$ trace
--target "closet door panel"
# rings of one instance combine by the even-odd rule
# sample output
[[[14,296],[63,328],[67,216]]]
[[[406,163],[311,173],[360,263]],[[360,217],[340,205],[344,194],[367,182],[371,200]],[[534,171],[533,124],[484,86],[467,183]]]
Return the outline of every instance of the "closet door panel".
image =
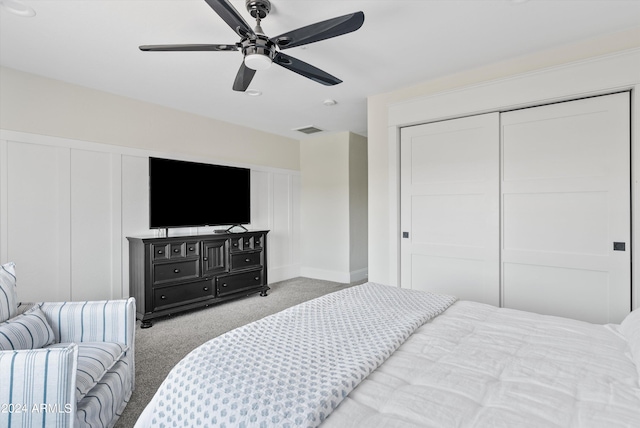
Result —
[[[499,296],[499,151],[499,117],[497,113],[483,115],[417,126],[403,129],[401,137],[401,229],[409,235],[401,240],[401,287],[456,295],[463,299],[498,304]]]
[[[502,274],[503,306],[580,319],[596,323],[619,322],[630,311],[630,151],[629,94],[623,93],[508,112],[502,115]],[[614,251],[614,242],[624,243],[625,251]]]

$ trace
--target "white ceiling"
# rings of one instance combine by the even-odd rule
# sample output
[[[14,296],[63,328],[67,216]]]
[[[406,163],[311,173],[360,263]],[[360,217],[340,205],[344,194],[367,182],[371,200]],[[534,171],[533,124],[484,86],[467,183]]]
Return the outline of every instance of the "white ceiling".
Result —
[[[365,13],[365,24],[356,32],[305,46],[286,50],[287,54],[309,63],[343,80],[341,84],[331,87],[321,85],[275,65],[257,73],[249,88],[262,90],[262,96],[252,97],[230,89],[242,59],[241,52],[141,52],[137,46],[144,44],[211,43],[236,43],[239,36],[202,0],[17,0],[37,11],[33,18],[18,17],[0,8],[0,65],[265,131],[296,139],[305,138],[293,128],[312,125],[327,131],[350,131],[366,136],[368,96],[391,91],[452,73],[586,39],[640,26],[640,0],[530,0],[525,2],[506,0],[379,0],[361,1],[339,0],[272,0],[273,11],[261,22],[265,33],[271,37],[309,24],[361,10]],[[244,0],[230,1],[252,27],[255,22],[246,11]],[[332,107],[323,106],[324,99],[334,99],[339,103]]]

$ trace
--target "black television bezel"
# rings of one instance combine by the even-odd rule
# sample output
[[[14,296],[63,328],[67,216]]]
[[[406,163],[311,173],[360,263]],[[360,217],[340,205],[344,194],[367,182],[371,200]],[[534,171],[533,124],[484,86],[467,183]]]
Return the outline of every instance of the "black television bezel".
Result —
[[[197,227],[234,226],[241,226],[251,223],[251,176],[250,169],[246,168],[201,162],[155,157],[149,156],[148,185],[149,229],[167,229]],[[242,214],[246,214],[246,218],[240,215],[231,222],[224,221],[214,217],[206,221],[185,221],[173,222],[161,221],[154,225],[154,211],[160,210],[160,204],[154,201],[154,194],[153,183],[153,163],[160,163],[173,164],[182,168],[193,168],[208,169],[212,172],[234,175],[242,174],[247,187],[243,189],[243,207]],[[180,184],[191,186],[189,194],[194,195],[205,195],[211,192],[211,188],[199,180],[191,178],[183,178]],[[235,192],[240,186],[234,187],[229,191],[229,184],[234,180],[224,179],[223,184],[224,193]],[[216,199],[220,203],[224,203],[224,197],[212,195],[210,200]],[[201,198],[192,204],[197,207],[202,207]],[[214,213],[219,211],[209,211]],[[236,176],[232,177],[237,180]]]

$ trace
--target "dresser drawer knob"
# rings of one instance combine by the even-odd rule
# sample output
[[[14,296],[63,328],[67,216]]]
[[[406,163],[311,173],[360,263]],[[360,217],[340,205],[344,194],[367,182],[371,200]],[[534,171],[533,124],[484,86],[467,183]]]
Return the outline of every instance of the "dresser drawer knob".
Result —
[[[245,262],[247,262],[247,263],[251,261],[251,259],[247,258],[246,257]]]
[[[209,259],[207,257],[203,257],[203,260],[206,261]]]
[[[190,251],[194,251],[194,247],[189,247],[188,251],[189,250]]]
[[[257,281],[259,281],[260,277],[258,276],[257,275],[254,279]]]
[[[180,251],[180,249],[176,248],[172,251],[175,253],[179,253]]]
[[[180,269],[174,269],[174,273],[179,273],[180,271]]]
[[[227,285],[228,284],[224,283],[223,282],[222,287],[227,287]]]
[[[161,295],[160,299],[161,298],[163,300],[167,299],[166,298],[166,296],[165,295]]]
[[[159,254],[163,254],[163,250],[158,250],[157,253]]]
[[[203,291],[207,291],[210,289],[207,287],[203,287]]]

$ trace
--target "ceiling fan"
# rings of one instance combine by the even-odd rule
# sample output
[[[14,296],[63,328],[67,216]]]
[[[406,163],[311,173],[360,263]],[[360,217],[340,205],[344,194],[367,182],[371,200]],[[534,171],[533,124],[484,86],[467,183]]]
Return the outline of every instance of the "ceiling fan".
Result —
[[[324,85],[335,85],[341,83],[341,80],[309,64],[281,52],[282,50],[312,43],[349,33],[358,30],[364,22],[364,13],[361,11],[312,24],[271,38],[265,35],[259,23],[269,14],[271,7],[270,0],[245,0],[247,10],[256,20],[256,27],[252,29],[228,0],[204,0],[241,38],[240,42],[233,44],[185,44],[163,45],[143,45],[138,47],[141,51],[242,51],[244,59],[236,76],[233,86],[233,90],[242,92],[246,90],[254,77],[256,70],[261,70],[269,68],[271,64],[275,63],[287,69]]]

